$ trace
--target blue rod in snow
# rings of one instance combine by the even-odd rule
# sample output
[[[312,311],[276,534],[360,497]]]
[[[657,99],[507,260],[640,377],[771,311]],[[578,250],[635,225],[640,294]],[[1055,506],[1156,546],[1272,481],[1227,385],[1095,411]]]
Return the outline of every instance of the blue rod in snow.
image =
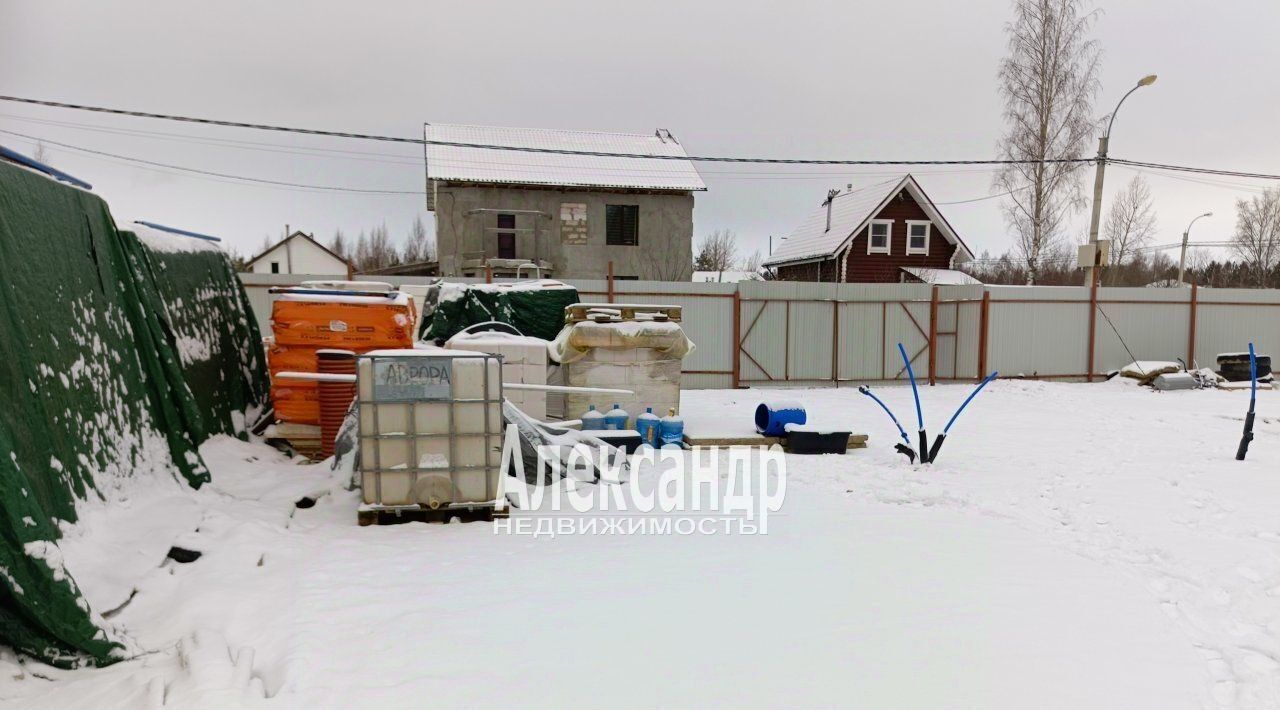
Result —
[[[930,463],[928,452],[928,438],[924,427],[922,411],[918,389],[911,362],[902,343],[898,343],[898,348],[910,380],[917,413],[919,441],[919,454],[921,463]]]
[[[1255,418],[1257,382],[1257,370],[1255,349],[1254,344],[1250,342],[1249,347],[1251,382],[1251,394],[1249,408],[1245,420],[1243,434],[1236,455],[1236,460],[1245,460],[1250,443],[1254,439],[1253,430]]]
[[[928,453],[928,459],[930,463],[936,461],[940,449],[948,434],[949,430],[961,413],[980,391],[990,382],[997,377],[998,372],[991,372],[962,403],[945,426],[943,432],[937,437]]]
[[[895,450],[908,456],[914,464],[916,456],[916,452],[911,446],[911,441],[904,429],[886,404],[870,391],[869,386],[863,385],[858,388],[859,392],[869,397],[879,405],[891,419],[897,428],[904,443],[895,445]]]

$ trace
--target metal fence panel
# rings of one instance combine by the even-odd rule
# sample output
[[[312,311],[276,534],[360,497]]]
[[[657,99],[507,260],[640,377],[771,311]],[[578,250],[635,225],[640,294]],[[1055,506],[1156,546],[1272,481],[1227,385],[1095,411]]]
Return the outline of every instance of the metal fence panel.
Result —
[[[834,284],[791,282],[693,283],[618,280],[612,285],[615,302],[682,305],[685,330],[698,347],[684,363],[686,387],[732,387],[735,358],[740,371],[740,383],[756,386],[792,383],[810,385],[906,378],[896,345],[901,341],[912,356],[918,379],[927,379],[929,321],[933,288],[925,284]],[[999,370],[1003,376],[1084,377],[1089,362],[1090,289],[1083,287],[939,286],[935,376],[941,380],[978,378],[982,345],[982,295],[990,294],[986,346],[986,371]],[[1192,334],[1191,289],[1098,288],[1093,350],[1095,374],[1116,368],[1133,359],[1164,360],[1186,357]],[[1212,366],[1217,353],[1243,351],[1252,340],[1264,354],[1280,352],[1280,290],[1196,289],[1195,356],[1201,366]],[[313,276],[280,274],[241,274],[255,315],[264,329],[269,328],[270,287],[297,285]],[[606,302],[610,288],[606,280],[571,280],[585,301]],[[433,283],[434,277],[364,277],[400,285]],[[740,353],[734,339],[734,292],[739,296],[738,328],[742,340]],[[448,279],[475,284],[481,279]]]
[[[1026,287],[1013,290],[1006,288],[992,289],[989,319],[988,344],[988,370],[997,370],[1004,376],[1055,377],[1083,377],[1087,368],[1087,339],[1089,302],[1088,289],[1069,287]]]

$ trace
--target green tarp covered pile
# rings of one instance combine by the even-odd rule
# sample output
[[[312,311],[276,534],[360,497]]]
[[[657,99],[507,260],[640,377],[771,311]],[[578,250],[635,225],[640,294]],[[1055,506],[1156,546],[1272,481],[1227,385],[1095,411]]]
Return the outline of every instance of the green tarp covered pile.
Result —
[[[123,234],[142,243],[145,267],[155,285],[164,310],[164,321],[171,331],[186,382],[194,397],[208,435],[223,433],[244,437],[247,425],[246,414],[252,419],[267,398],[269,383],[261,333],[242,284],[226,254],[213,243],[186,236],[169,234],[134,223]]]
[[[553,341],[564,325],[564,308],[579,302],[578,290],[558,282],[542,281],[510,284],[474,284],[444,283],[440,285],[439,297],[432,315],[423,318],[419,339],[443,342],[468,326],[487,321],[496,321],[514,326],[524,335]]]
[[[59,521],[76,521],[76,500],[104,499],[132,481],[169,477],[196,488],[210,479],[196,447],[210,434],[242,429],[243,411],[262,405],[266,393],[258,334],[242,290],[221,253],[164,253],[117,229],[105,202],[94,194],[56,182],[33,171],[0,161],[0,388],[7,396],[0,413],[0,643],[58,666],[110,662],[122,656],[122,643],[83,599],[70,572],[62,568],[56,544]]]

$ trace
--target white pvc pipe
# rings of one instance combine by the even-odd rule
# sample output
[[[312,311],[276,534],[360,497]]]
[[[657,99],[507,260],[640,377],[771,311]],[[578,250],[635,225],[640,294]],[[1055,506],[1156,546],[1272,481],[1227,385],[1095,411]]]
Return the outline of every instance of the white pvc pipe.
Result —
[[[503,382],[504,389],[535,391],[571,393],[621,394],[634,395],[634,391],[623,389],[618,389],[587,387],[530,384],[522,383],[509,383]]]
[[[286,371],[276,373],[274,377],[278,379],[289,379],[315,381],[319,382],[323,381],[349,383],[355,383],[357,379],[356,375],[336,373],[321,373]]]

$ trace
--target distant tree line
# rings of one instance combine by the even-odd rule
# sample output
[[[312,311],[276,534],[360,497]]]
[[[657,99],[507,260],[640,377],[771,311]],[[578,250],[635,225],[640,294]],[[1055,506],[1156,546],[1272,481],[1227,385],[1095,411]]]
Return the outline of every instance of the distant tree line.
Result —
[[[1184,281],[1208,287],[1229,288],[1280,288],[1280,188],[1267,188],[1247,199],[1238,199],[1236,203],[1236,225],[1228,247],[1234,259],[1212,259],[1198,247],[1188,248]],[[1113,200],[1100,236],[1111,241],[1110,265],[1103,270],[1102,284],[1112,286],[1177,286],[1179,248],[1150,249],[1158,225],[1149,190],[1139,175]],[[1079,285],[1081,281],[1073,246],[1048,246],[1036,260],[1034,275],[1023,253],[1018,249],[996,258],[987,253],[962,268],[986,284],[1008,284]]]
[[[361,230],[354,239],[349,239],[341,229],[336,230],[327,246],[335,253],[351,262],[357,272],[369,272],[393,266],[436,260],[436,245],[429,237],[421,217],[416,217],[402,246],[393,243],[385,222],[367,231]]]

